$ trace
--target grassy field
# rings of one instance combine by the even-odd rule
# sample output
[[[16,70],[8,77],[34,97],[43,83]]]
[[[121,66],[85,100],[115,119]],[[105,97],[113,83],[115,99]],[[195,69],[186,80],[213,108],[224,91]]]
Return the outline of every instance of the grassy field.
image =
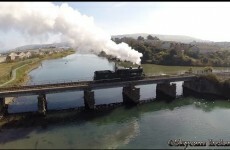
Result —
[[[193,71],[202,70],[206,67],[202,67],[186,66],[167,66],[151,64],[143,64],[140,66],[142,66],[144,71],[146,75],[153,75],[165,73],[163,74],[173,74],[184,73],[184,72],[189,70],[191,67]],[[118,62],[116,63],[120,66],[127,67],[134,66],[132,67],[136,67],[139,65],[133,65],[132,63],[126,62]],[[228,67],[213,67],[214,70],[228,70],[226,69],[230,70],[230,68]]]
[[[26,63],[29,65],[26,65],[23,67],[17,70],[16,75],[16,79],[12,82],[6,85],[6,87],[9,86],[15,86],[20,85],[24,83],[26,83],[26,80],[27,82],[29,78],[28,78],[27,74],[33,69],[37,68],[40,64],[41,60],[37,58],[34,59],[33,58],[30,62]]]
[[[0,84],[1,84],[7,81],[8,80],[10,80],[11,76],[11,70],[12,70],[23,65],[28,63],[32,61],[34,59],[29,59],[25,60],[16,62],[6,63],[0,63]]]
[[[10,86],[15,86],[20,85],[27,82],[29,78],[27,74],[32,70],[38,67],[43,60],[50,59],[54,59],[59,58],[75,53],[75,51],[69,50],[70,51],[66,51],[59,53],[54,53],[50,55],[46,55],[40,58],[33,58],[22,61],[15,62],[9,63],[0,63],[0,84],[4,83],[11,79],[11,73],[12,69],[14,69],[21,66],[25,64],[29,64],[17,70],[16,75],[16,79],[12,82],[6,85],[5,87]]]
[[[17,64],[18,63],[0,63],[0,84],[4,82],[5,81],[10,79],[10,74],[11,68]]]
[[[188,71],[191,67],[193,71],[203,70],[206,67],[202,67],[186,66],[166,66],[151,64],[143,64],[142,66],[144,70],[145,73],[148,74],[162,74],[160,73],[172,74],[185,73],[183,72]],[[229,70],[230,68],[228,67],[213,67],[214,70]]]
[[[163,74],[161,73],[170,74],[177,74],[178,72],[181,73],[179,72],[184,73],[186,71],[188,71],[191,67],[193,71],[197,70],[201,70],[204,68],[202,67],[194,67],[178,66],[164,66],[160,65],[148,64],[143,64],[142,66],[144,70],[145,73],[148,74]]]

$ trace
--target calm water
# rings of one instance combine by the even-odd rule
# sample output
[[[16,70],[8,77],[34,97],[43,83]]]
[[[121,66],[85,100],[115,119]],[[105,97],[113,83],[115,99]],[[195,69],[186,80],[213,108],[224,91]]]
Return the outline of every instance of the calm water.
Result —
[[[177,139],[197,141],[201,140],[206,142],[209,139],[217,140],[222,139],[226,141],[230,141],[230,132],[229,127],[230,119],[227,117],[230,113],[230,106],[229,101],[217,100],[215,102],[196,99],[194,98],[180,98],[170,103],[156,101],[131,108],[119,107],[108,113],[101,115],[94,115],[89,118],[81,119],[77,119],[70,122],[51,124],[45,129],[40,127],[20,128],[5,129],[0,132],[0,148],[52,148],[56,149],[63,148],[67,149],[76,148],[129,148],[133,149],[150,148],[179,148],[177,147],[169,147],[167,143],[169,139]],[[63,80],[73,81],[82,80],[92,80],[93,74],[95,70],[113,69],[114,64],[109,62],[105,59],[92,55],[80,54],[74,54],[61,59],[51,60],[44,61],[40,67],[30,73],[31,79],[29,84],[49,82],[52,83]],[[71,108],[84,105],[83,96],[83,92],[67,92],[69,93],[47,94],[48,109]],[[28,111],[37,111],[37,101],[36,96],[19,97],[18,99],[9,106],[9,113]],[[122,101],[122,88],[112,88],[114,89],[98,90],[95,91],[95,98],[96,104],[101,104]],[[141,89],[141,99],[147,99],[156,97],[156,85],[146,85],[144,86],[139,86]],[[177,82],[177,95],[182,95],[182,82]],[[221,147],[210,147],[213,148],[223,148]],[[208,147],[198,147],[201,148],[210,148]]]

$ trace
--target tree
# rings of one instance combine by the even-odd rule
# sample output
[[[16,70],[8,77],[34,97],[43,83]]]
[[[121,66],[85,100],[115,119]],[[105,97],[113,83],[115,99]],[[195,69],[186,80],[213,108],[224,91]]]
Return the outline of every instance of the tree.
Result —
[[[193,70],[191,67],[190,67],[188,71],[189,74],[192,74]]]
[[[149,40],[161,40],[159,38],[155,36],[156,37],[154,37],[150,35],[148,35],[147,38]]]
[[[172,51],[171,49],[169,53],[171,57],[175,55],[177,55],[177,50],[176,49],[172,49]]]
[[[149,40],[154,40],[154,37],[150,35],[148,35],[147,38]]]
[[[204,70],[205,73],[211,73],[213,70],[213,68],[209,66],[210,67],[205,67]]]
[[[209,60],[207,60],[209,59],[205,57],[201,59],[201,62],[205,64],[207,64]]]
[[[113,38],[113,41],[117,44],[121,43],[121,39],[117,38]]]
[[[7,56],[5,62],[7,63],[14,62],[12,61],[10,56]]]
[[[155,40],[161,40],[159,38],[155,36],[154,39]]]
[[[97,55],[100,56],[105,57],[106,55],[107,54],[103,51],[102,51]]]
[[[142,41],[144,41],[144,37],[140,36],[138,36],[137,40]]]

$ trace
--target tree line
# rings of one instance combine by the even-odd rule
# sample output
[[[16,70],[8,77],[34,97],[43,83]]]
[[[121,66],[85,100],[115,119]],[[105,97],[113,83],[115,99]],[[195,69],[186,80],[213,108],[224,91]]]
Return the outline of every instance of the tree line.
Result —
[[[131,47],[139,52],[141,52],[143,55],[141,63],[146,63],[164,65],[168,65],[189,66],[214,66],[229,67],[230,65],[230,51],[226,50],[222,51],[217,51],[213,52],[213,51],[205,53],[201,53],[199,49],[196,45],[176,42],[170,41],[163,41],[158,38],[158,37],[149,35],[146,39],[144,37],[140,36],[136,39],[128,37],[118,38],[111,39],[118,44],[122,42],[126,43]]]

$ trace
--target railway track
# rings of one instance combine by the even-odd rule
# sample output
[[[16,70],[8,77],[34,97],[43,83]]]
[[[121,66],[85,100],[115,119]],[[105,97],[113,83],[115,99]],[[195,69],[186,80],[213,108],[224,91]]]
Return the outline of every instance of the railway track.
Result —
[[[84,86],[88,86],[93,84],[108,83],[118,82],[127,81],[134,81],[139,79],[133,78],[129,78],[129,80],[125,79],[123,80],[117,79],[113,79],[93,81],[88,81],[72,82],[54,83],[46,84],[30,85],[18,86],[14,86],[10,87],[0,88],[0,92],[14,91],[18,91],[34,89],[43,89],[57,87],[65,87]],[[147,76],[139,80],[157,79],[160,79],[171,78],[176,77],[182,77],[182,75],[169,75],[161,76],[163,75],[159,75],[157,76]]]

